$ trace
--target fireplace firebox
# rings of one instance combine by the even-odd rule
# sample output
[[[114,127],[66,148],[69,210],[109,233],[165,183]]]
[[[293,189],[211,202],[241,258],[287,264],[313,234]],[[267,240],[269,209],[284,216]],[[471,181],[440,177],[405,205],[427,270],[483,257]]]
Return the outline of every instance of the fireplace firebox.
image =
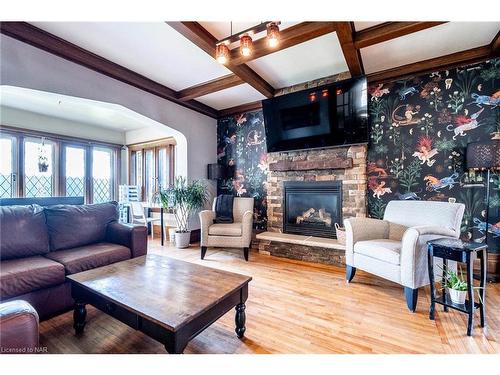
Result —
[[[284,181],[284,193],[283,232],[288,233],[330,238],[336,238],[335,223],[342,224],[342,186],[340,181]]]

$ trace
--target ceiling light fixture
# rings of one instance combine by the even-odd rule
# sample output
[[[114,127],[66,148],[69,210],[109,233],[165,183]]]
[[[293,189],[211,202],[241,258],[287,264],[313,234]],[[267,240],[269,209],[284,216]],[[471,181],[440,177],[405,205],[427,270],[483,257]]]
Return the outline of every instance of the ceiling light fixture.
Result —
[[[251,36],[246,33],[240,37],[240,52],[243,56],[247,57],[251,55],[252,51],[253,43]]]
[[[228,44],[223,43],[216,45],[216,59],[220,64],[224,64],[228,61],[229,57],[229,49],[227,45]]]
[[[280,33],[278,24],[276,22],[272,22],[267,25],[267,42],[269,47],[274,48],[279,44]]]
[[[232,27],[232,21],[230,24],[230,29],[231,35],[216,42],[215,59],[221,64],[229,63],[232,50],[228,47],[234,43],[239,42],[239,50],[241,55],[245,57],[251,56],[253,52],[253,41],[251,37],[267,31],[267,45],[271,48],[276,48],[280,40],[280,34],[279,25],[282,23],[279,21],[266,21],[235,34],[233,34]]]

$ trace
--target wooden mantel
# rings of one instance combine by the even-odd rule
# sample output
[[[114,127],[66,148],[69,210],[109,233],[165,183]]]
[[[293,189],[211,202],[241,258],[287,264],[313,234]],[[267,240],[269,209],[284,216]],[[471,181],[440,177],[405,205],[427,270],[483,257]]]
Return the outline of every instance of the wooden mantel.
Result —
[[[301,171],[314,170],[337,169],[348,169],[353,167],[353,162],[352,158],[348,157],[346,158],[334,158],[323,160],[300,160],[296,161],[290,160],[280,160],[276,162],[268,164],[270,171],[280,172],[287,171]]]

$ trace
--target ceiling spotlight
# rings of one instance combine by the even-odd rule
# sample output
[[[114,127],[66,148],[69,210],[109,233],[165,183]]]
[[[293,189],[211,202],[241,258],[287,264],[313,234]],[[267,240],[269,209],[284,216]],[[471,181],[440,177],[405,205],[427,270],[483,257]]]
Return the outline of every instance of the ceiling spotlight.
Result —
[[[252,51],[253,43],[252,38],[247,34],[245,34],[240,37],[240,51],[243,56],[247,57],[251,55]]]
[[[216,46],[216,59],[220,64],[224,64],[228,61],[229,57],[229,51],[228,47],[225,43],[221,43]]]
[[[279,44],[280,33],[278,24],[274,22],[272,22],[267,25],[267,42],[269,47],[274,48]]]

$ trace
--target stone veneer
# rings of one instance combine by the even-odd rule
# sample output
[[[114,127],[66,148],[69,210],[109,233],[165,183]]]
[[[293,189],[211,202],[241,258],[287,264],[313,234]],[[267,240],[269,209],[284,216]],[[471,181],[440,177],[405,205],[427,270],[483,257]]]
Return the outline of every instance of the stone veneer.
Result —
[[[356,145],[354,146],[324,149],[307,150],[273,153],[268,154],[269,171],[267,178],[267,206],[268,224],[267,231],[272,232],[283,232],[283,181],[325,181],[338,180],[342,181],[342,210],[343,218],[354,217],[366,217],[366,201],[367,179],[366,175],[367,145]],[[259,252],[272,255],[329,264],[345,264],[344,250],[327,249],[313,246],[308,246],[270,241],[259,241],[258,246]],[[273,166],[287,165],[289,170],[284,171],[274,170]],[[294,162],[302,170],[305,165],[307,170],[294,171]],[[346,165],[350,165],[350,159],[352,159],[352,168],[344,169]],[[338,167],[328,161],[338,160]]]

